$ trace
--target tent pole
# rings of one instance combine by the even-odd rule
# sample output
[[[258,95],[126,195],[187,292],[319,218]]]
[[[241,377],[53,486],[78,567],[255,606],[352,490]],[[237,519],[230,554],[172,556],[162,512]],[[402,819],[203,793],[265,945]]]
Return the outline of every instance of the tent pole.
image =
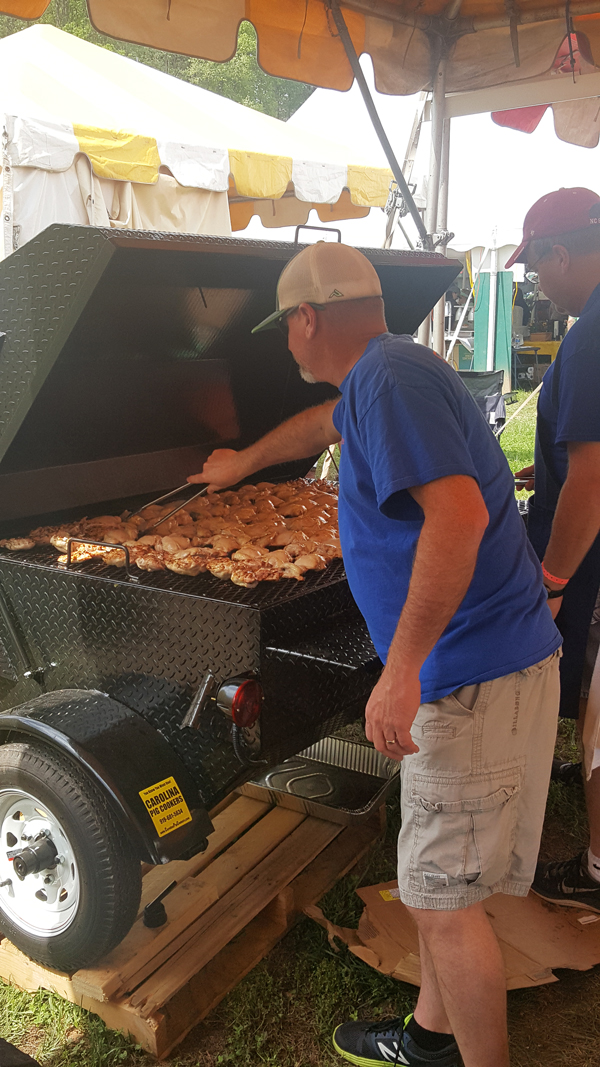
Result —
[[[425,223],[428,234],[432,235],[436,233],[438,220],[438,208],[440,197],[440,187],[442,180],[442,161],[444,138],[445,114],[445,84],[447,60],[445,54],[441,59],[433,81],[433,94],[431,110],[431,142],[429,172],[427,187],[427,202],[425,218]],[[422,344],[430,346],[430,316],[419,327],[418,341]],[[443,304],[442,306],[442,332],[443,330]]]
[[[395,180],[415,223],[422,247],[427,250],[431,250],[433,245],[413,199],[406,181],[386,134],[360,64],[345,21],[337,0],[329,0],[330,9],[338,32],[373,125],[386,156]]]
[[[486,370],[491,371],[495,370],[495,353],[496,331],[497,307],[498,260],[497,237],[496,229],[494,230],[492,238],[493,243],[491,248],[489,298],[489,309],[487,351]]]
[[[447,232],[448,210],[449,164],[450,134],[450,119],[445,118],[443,122],[441,161],[436,233],[441,234]],[[435,307],[433,314],[433,334],[432,347],[436,353],[445,358],[445,294]],[[446,254],[446,240],[439,244],[438,249],[442,254]]]

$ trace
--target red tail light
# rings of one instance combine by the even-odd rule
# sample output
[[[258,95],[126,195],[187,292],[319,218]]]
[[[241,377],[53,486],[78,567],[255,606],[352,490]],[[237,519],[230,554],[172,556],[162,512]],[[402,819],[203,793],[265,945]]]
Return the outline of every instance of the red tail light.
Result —
[[[252,679],[247,679],[236,689],[231,702],[231,713],[233,721],[239,728],[248,728],[254,725],[260,714],[263,696],[260,684]]]

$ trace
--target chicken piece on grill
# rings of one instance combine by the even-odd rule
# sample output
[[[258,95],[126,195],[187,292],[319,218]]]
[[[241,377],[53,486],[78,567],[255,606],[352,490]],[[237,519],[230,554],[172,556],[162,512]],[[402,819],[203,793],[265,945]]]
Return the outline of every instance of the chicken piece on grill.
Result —
[[[256,508],[248,506],[233,507],[230,513],[230,517],[236,521],[242,523],[251,523],[256,519],[258,512]]]
[[[6,548],[11,551],[16,551],[27,550],[36,547],[36,541],[31,538],[18,538],[16,537],[3,540],[0,541],[0,547]]]
[[[163,536],[167,536],[175,531],[177,524],[175,515],[171,519],[161,522],[154,526],[152,532]]]
[[[207,570],[216,577],[224,579],[229,578],[235,566],[235,562],[228,557],[218,557],[208,561],[207,566]]]
[[[259,559],[270,555],[270,554],[267,548],[254,545],[247,545],[240,548],[232,554],[232,559],[236,561],[244,561],[252,559]]]
[[[209,511],[211,517],[219,518],[223,518],[229,514],[230,510],[219,498],[217,502],[210,504]]]
[[[319,571],[326,568],[326,561],[322,556],[316,553],[308,553],[295,558],[294,564],[302,574],[309,570]]]
[[[50,536],[50,543],[53,547],[62,552],[66,552],[68,540],[75,535],[75,532],[65,529],[63,529]]]
[[[165,558],[166,554],[161,550],[151,550],[151,549],[141,555],[136,560],[136,564],[139,569],[150,571],[160,571],[166,569],[166,562]]]
[[[60,526],[37,527],[28,534],[28,539],[32,539],[35,545],[51,544],[51,537],[63,531],[64,528]]]
[[[205,496],[190,504],[186,510],[188,511],[194,521],[198,521],[210,513],[209,503]]]
[[[301,530],[312,536],[313,532],[323,525],[323,522],[316,516],[303,516],[300,518],[294,518],[288,521],[287,528],[291,530]]]
[[[239,496],[244,500],[255,497],[258,491],[255,485],[251,484],[245,484],[237,491]]]
[[[230,507],[234,505],[240,504],[241,499],[238,493],[234,491],[226,491],[220,494],[221,500]]]
[[[274,547],[284,547],[293,542],[297,542],[298,540],[305,539],[305,535],[300,531],[295,531],[285,528],[280,528],[276,532],[268,544]]]
[[[100,554],[93,551],[90,545],[90,550],[88,550],[88,546],[79,546],[81,547],[72,549],[70,559],[71,563],[78,563],[88,561]],[[67,553],[63,553],[57,558],[57,562],[62,565],[67,564],[69,558]]]
[[[152,534],[150,535],[145,535],[139,538],[137,544],[141,546],[149,546],[153,548],[160,548],[162,543],[162,538],[158,535]]]
[[[206,571],[206,559],[202,557],[192,556],[193,555],[180,557],[178,553],[166,562],[166,568],[171,571],[178,574],[193,577]]]
[[[342,553],[340,541],[336,539],[329,542],[319,542],[316,546],[316,552],[327,560],[338,558],[342,558]]]
[[[252,588],[256,586],[259,581],[274,581],[279,580],[281,573],[277,568],[269,567],[267,563],[247,561],[236,565],[232,571],[230,576],[233,583],[246,588]]]
[[[101,528],[101,530],[96,530],[91,526],[87,532],[92,537],[101,532],[102,535],[100,539],[106,542],[121,544],[125,541],[136,540],[139,531],[134,524],[123,524],[119,526]]]
[[[184,525],[178,524],[174,531],[175,536],[184,537],[191,541],[196,534],[196,523],[190,522]]]
[[[174,553],[189,547],[191,543],[189,538],[174,534],[163,536],[161,546],[164,551]]]
[[[256,500],[256,504],[259,521],[264,516],[274,515],[275,510],[275,506],[270,498]]]
[[[287,518],[297,518],[303,516],[306,510],[306,506],[300,503],[284,502],[278,509],[279,514]]]
[[[222,535],[215,535],[212,540],[212,547],[223,555],[228,555],[240,548],[240,542],[235,538],[226,536],[221,534]]]
[[[293,540],[288,543],[286,550],[288,554],[288,558],[294,558],[316,551],[316,542],[309,539],[308,540],[304,534],[302,540],[298,539],[297,533]]]
[[[268,553],[265,562],[267,562],[269,566],[274,566],[278,567],[291,562],[292,558],[285,547]]]

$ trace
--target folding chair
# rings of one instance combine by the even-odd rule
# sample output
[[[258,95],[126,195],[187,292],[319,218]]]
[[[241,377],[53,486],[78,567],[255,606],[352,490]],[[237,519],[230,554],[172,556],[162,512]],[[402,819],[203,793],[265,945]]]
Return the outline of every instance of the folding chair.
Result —
[[[506,409],[503,394],[504,369],[493,371],[457,371],[467,389],[474,398],[496,437],[499,437],[503,430],[506,419]]]

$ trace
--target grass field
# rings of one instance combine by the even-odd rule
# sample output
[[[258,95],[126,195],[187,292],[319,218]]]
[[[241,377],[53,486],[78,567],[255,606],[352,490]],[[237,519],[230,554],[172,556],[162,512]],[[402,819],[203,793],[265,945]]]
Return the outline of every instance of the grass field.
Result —
[[[329,1067],[342,1062],[331,1050],[332,1027],[345,1019],[403,1014],[415,1003],[415,988],[381,976],[341,946],[336,953],[321,928],[305,918],[205,1021],[196,1028],[166,1064],[172,1067]],[[513,1067],[598,1067],[600,1038],[600,968],[590,972],[561,972],[557,984],[508,994]],[[123,1036],[108,1031],[99,1020],[49,994],[27,995],[5,986],[0,988],[0,1034],[35,1056],[44,1067],[149,1067],[153,1061]],[[395,865],[395,841],[399,820],[397,796],[388,803],[388,826],[385,839],[361,866],[337,885],[321,903],[326,916],[341,926],[356,926],[362,905],[355,893],[355,886],[390,879]],[[542,851],[544,857],[566,858],[585,841],[586,827],[582,788],[551,785]],[[500,439],[513,471],[533,461],[535,398]],[[575,758],[574,731],[565,723],[560,730],[559,749],[564,757]]]

